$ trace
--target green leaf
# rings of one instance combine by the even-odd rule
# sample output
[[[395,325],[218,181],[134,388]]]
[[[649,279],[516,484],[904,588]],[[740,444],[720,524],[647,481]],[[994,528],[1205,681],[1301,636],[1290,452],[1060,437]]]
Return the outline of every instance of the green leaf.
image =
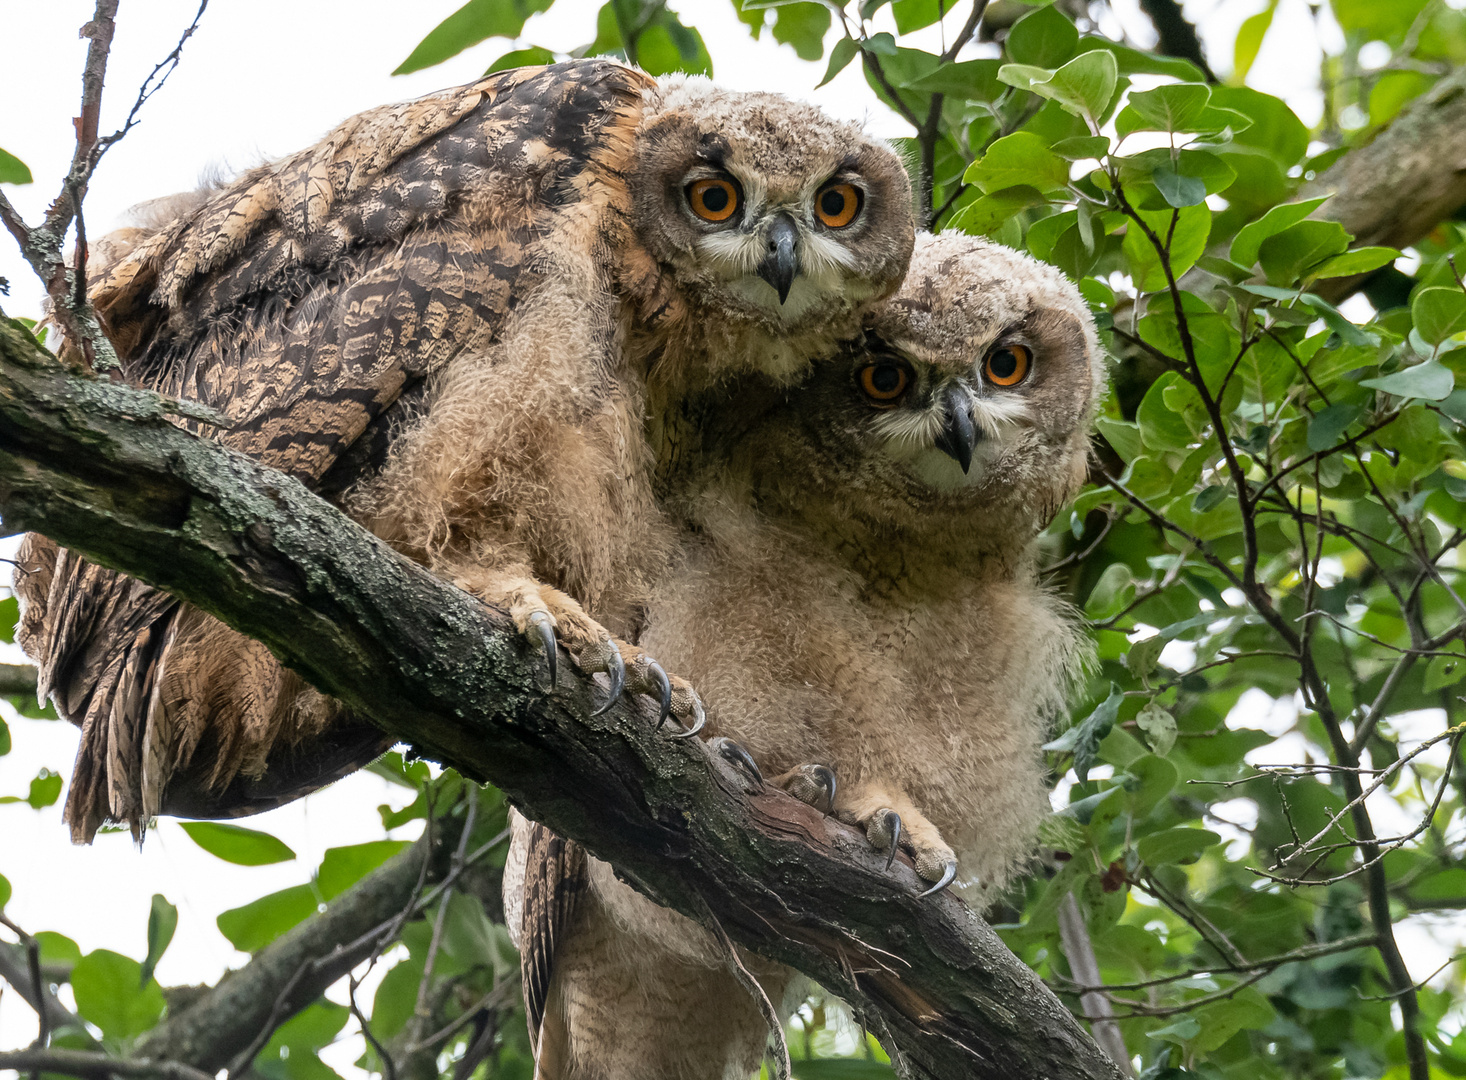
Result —
[[[491,37],[518,38],[529,15],[548,9],[554,0],[470,0],[430,32],[392,74],[402,75],[438,64]]]
[[[0,911],[3,911],[5,905],[12,896],[12,888],[8,880],[2,875],[0,875]]]
[[[141,965],[129,958],[107,950],[95,950],[80,959],[71,970],[70,981],[78,1012],[82,1018],[95,1025],[110,1039],[121,1040],[134,1038],[153,1026],[161,1016],[166,1004],[161,990],[155,980],[143,980]]]
[[[949,219],[948,228],[979,236],[987,236],[1014,219],[1015,215],[1026,208],[1047,203],[1045,196],[1032,186],[1020,186],[983,196],[964,207]]]
[[[823,79],[817,84],[817,88],[826,85],[847,66],[859,52],[858,42],[851,38],[840,38],[831,50],[828,64]]]
[[[1435,401],[1442,401],[1454,391],[1454,375],[1452,371],[1434,360],[1428,360],[1385,376],[1362,380],[1359,385],[1401,397]]]
[[[63,784],[62,778],[59,774],[43,768],[30,782],[28,794],[25,801],[33,808],[38,810],[53,805],[60,796]]]
[[[1466,676],[1466,656],[1450,655],[1443,655],[1432,658],[1425,671],[1422,688],[1425,693],[1430,693],[1455,684]]]
[[[1168,76],[1183,82],[1202,82],[1205,77],[1198,67],[1186,60],[1134,49],[1100,36],[1088,36],[1081,39],[1078,51],[1104,50],[1116,58],[1119,75],[1126,76],[1140,74]]]
[[[1097,762],[1099,743],[1111,732],[1125,695],[1112,683],[1109,696],[1087,717],[1055,740],[1044,745],[1043,749],[1060,752],[1072,752],[1074,756],[1074,768],[1080,782],[1087,782],[1089,769]]]
[[[1303,278],[1310,268],[1346,250],[1352,237],[1340,224],[1330,221],[1304,220],[1265,239],[1259,246],[1258,260],[1269,281],[1278,285],[1289,285]]]
[[[940,0],[894,0],[891,6],[898,34],[907,34],[934,24],[941,18],[943,9]]]
[[[994,141],[983,157],[969,166],[964,175],[965,182],[976,184],[983,192],[990,194],[1013,187],[1025,185],[1047,192],[1067,190],[1069,175],[1068,163],[1050,150],[1038,136],[1026,131],[1020,131]]]
[[[1160,86],[1151,90],[1131,92],[1126,107],[1117,118],[1117,130],[1122,136],[1134,130],[1152,130],[1172,132],[1187,132],[1196,130],[1194,123],[1200,118],[1210,99],[1210,89],[1206,85],[1181,83]]]
[[[14,643],[15,630],[19,615],[19,608],[18,599],[12,595],[0,600],[0,641]]]
[[[831,25],[832,16],[829,8],[823,4],[810,2],[782,5],[777,9],[772,34],[777,42],[790,45],[801,60],[816,61],[823,55],[824,38]]]
[[[1325,197],[1284,204],[1272,208],[1259,219],[1244,226],[1233,240],[1230,250],[1230,261],[1249,268],[1257,261],[1261,244],[1267,239],[1304,220],[1328,198]]]
[[[1136,419],[1146,446],[1153,451],[1178,450],[1188,448],[1194,435],[1184,417],[1166,404],[1165,395],[1168,388],[1186,386],[1181,375],[1174,371],[1166,371],[1158,378],[1147,391],[1136,413]]]
[[[1278,0],[1272,0],[1266,9],[1246,19],[1238,30],[1234,43],[1234,69],[1233,78],[1239,83],[1244,81],[1261,47],[1263,41],[1272,23]]]
[[[1167,643],[1166,639],[1158,635],[1132,643],[1125,656],[1125,666],[1132,676],[1141,680],[1149,675],[1156,667],[1161,653]]]
[[[1185,827],[1176,827],[1142,837],[1137,844],[1137,853],[1143,862],[1153,867],[1169,864],[1194,862],[1206,848],[1220,843],[1222,837],[1208,830]]]
[[[243,906],[225,911],[217,917],[216,923],[221,933],[237,950],[248,953],[257,951],[304,920],[317,912],[317,899],[314,891],[309,885],[299,885],[269,894]]]
[[[489,66],[485,74],[491,74],[501,71],[521,67],[548,65],[555,62],[554,52],[542,47],[532,46],[526,48],[513,50],[502,55]]]
[[[1004,91],[996,76],[1001,65],[997,60],[974,60],[942,65],[935,70],[908,84],[910,89],[931,93],[940,93],[956,98],[975,101],[991,101]]]
[[[1067,110],[1086,117],[1096,125],[1103,117],[1115,92],[1118,80],[1118,69],[1113,54],[1104,50],[1094,50],[1080,55],[1055,71],[1026,65],[1008,64],[999,69],[998,78],[1003,82],[1056,101]]]
[[[148,953],[141,967],[141,985],[146,983],[152,976],[157,964],[170,944],[176,930],[178,919],[177,908],[166,900],[161,894],[153,894],[147,928]]]
[[[12,742],[10,732],[7,724],[3,716],[0,716],[0,757],[10,753],[12,747]]]
[[[1152,180],[1168,204],[1178,208],[1193,206],[1202,203],[1206,196],[1206,185],[1200,178],[1181,176],[1168,167],[1163,166],[1152,172]]]
[[[1201,1024],[1194,1016],[1182,1014],[1179,1018],[1167,1025],[1146,1032],[1147,1037],[1180,1043],[1188,1041],[1196,1037],[1202,1030]]]
[[[1079,34],[1074,24],[1056,7],[1049,4],[1026,15],[1013,24],[1005,44],[1005,49],[1010,60],[1015,63],[1043,68],[1057,68],[1073,57],[1079,42]]]
[[[1139,427],[1136,423],[1116,420],[1104,416],[1096,420],[1096,428],[1120,457],[1128,464],[1136,459],[1143,451],[1143,445]]]
[[[266,865],[295,859],[295,853],[281,841],[267,833],[229,824],[203,821],[181,823],[183,829],[198,846],[227,862],[247,866]]]
[[[1414,326],[1424,340],[1433,345],[1437,345],[1449,338],[1466,330],[1466,295],[1460,288],[1435,286],[1417,290],[1411,301],[1411,313]]]
[[[1394,261],[1401,254],[1396,248],[1380,246],[1366,246],[1353,249],[1328,259],[1310,272],[1310,277],[1319,278],[1342,277],[1368,273]]]
[[[1190,268],[1204,251],[1212,220],[1210,209],[1203,204],[1174,210],[1138,211],[1140,217],[1164,244],[1169,236],[1169,251],[1172,273],[1177,280]],[[1145,232],[1131,220],[1127,227],[1122,249],[1130,263],[1131,273],[1139,290],[1155,293],[1167,288],[1167,281],[1158,252]]]
[[[410,846],[408,841],[381,840],[328,849],[325,853],[317,875],[317,886],[325,900],[333,899],[388,860]]]
[[[1346,403],[1335,403],[1321,410],[1309,419],[1306,443],[1311,452],[1320,453],[1335,446],[1349,426],[1361,416],[1363,411],[1360,406]]]
[[[1177,724],[1173,715],[1156,701],[1152,700],[1137,714],[1136,721],[1156,756],[1164,757],[1175,744],[1177,733]]]
[[[897,1075],[891,1065],[870,1059],[858,1058],[824,1058],[820,1059],[797,1060],[792,1062],[792,1074],[795,1080],[893,1080]]]
[[[1209,484],[1195,495],[1192,505],[1192,512],[1199,514],[1203,514],[1217,507],[1226,501],[1229,489],[1226,484]]]
[[[1079,160],[1089,158],[1102,158],[1109,152],[1110,142],[1107,136],[1078,136],[1060,140],[1049,147],[1054,153],[1068,160]]]
[[[24,162],[0,148],[0,183],[21,184],[30,184],[33,179],[31,172]]]

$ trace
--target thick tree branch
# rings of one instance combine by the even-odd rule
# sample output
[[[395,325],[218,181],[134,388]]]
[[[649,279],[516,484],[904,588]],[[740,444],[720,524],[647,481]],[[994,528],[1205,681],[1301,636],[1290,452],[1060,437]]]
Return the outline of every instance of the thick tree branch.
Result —
[[[1402,249],[1418,240],[1466,204],[1466,66],[1444,78],[1405,109],[1368,144],[1353,149],[1298,192],[1298,199],[1332,195],[1315,216],[1338,222],[1355,237],[1358,245],[1385,245]],[[1314,292],[1333,301],[1353,293],[1363,278],[1330,278],[1317,283]]]
[[[1140,6],[1154,25],[1159,39],[1157,51],[1162,54],[1189,60],[1199,68],[1208,82],[1217,83],[1217,79],[1206,60],[1196,29],[1184,16],[1179,0],[1139,0]]]
[[[36,670],[33,666],[20,664],[0,664],[0,696],[31,695],[36,694],[37,678]]]
[[[918,900],[923,884],[905,859],[890,873],[858,833],[779,791],[755,785],[696,742],[660,737],[651,707],[625,700],[602,717],[590,715],[603,691],[574,675],[572,664],[553,693],[542,687],[543,671],[506,619],[392,551],[293,480],[172,425],[163,399],[127,386],[68,373],[16,326],[0,325],[0,515],[8,529],[33,528],[99,562],[171,591],[263,642],[318,688],[469,776],[493,781],[531,815],[616,865],[637,887],[694,919],[710,911],[731,938],[756,952],[792,965],[851,1001],[864,1019],[898,1048],[908,1076],[940,1078],[1115,1078],[1115,1069],[1063,1005],[954,894]]]
[[[0,1054],[0,1070],[38,1070],[72,1076],[95,1077],[119,1076],[160,1078],[164,1080],[215,1080],[210,1074],[176,1062],[134,1058],[122,1059],[100,1052],[53,1048],[49,1049],[32,1049]]]

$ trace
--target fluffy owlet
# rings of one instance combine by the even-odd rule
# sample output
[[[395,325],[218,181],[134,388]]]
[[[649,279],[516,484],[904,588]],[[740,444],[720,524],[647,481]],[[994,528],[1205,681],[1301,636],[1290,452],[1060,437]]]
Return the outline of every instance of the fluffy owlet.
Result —
[[[693,731],[701,723],[698,696],[643,652],[610,636],[634,637],[640,606],[667,562],[671,535],[654,495],[646,431],[675,432],[687,396],[752,370],[788,383],[859,330],[861,314],[900,282],[914,242],[908,181],[897,156],[850,125],[774,95],[725,93],[703,79],[653,78],[613,61],[589,60],[514,71],[351,118],[313,147],[251,171],[227,186],[166,202],[162,220],[122,238],[92,297],[131,381],[210,406],[232,422],[205,432],[305,481],[442,577],[505,609],[554,664],[557,638],[587,671],[610,671],[612,687],[654,694]],[[268,809],[367,761],[384,747],[381,734],[319,699],[260,646],[173,599],[32,536],[23,551],[21,640],[40,666],[40,688],[83,733],[66,812],[75,839],[88,840],[105,819],[142,824],[160,811],[214,817]]]
[[[953,234],[920,238],[903,288],[869,318],[866,339],[792,388],[755,375],[734,380],[692,403],[699,452],[663,466],[668,505],[694,526],[683,534],[681,562],[652,596],[642,642],[705,689],[711,725],[734,756],[742,744],[772,782],[862,828],[878,849],[908,851],[919,873],[940,888],[955,876],[967,899],[983,907],[1030,852],[1047,804],[1041,743],[1088,651],[1071,612],[1038,583],[1035,538],[1084,480],[1089,425],[1105,376],[1092,318],[1075,288],[1056,270],[990,242]],[[506,910],[522,936],[527,1006],[545,1080],[743,1078],[758,1067],[767,1030],[711,935],[618,882],[607,866],[521,820],[506,879]],[[745,961],[786,1017],[803,995],[792,972],[750,956]]]

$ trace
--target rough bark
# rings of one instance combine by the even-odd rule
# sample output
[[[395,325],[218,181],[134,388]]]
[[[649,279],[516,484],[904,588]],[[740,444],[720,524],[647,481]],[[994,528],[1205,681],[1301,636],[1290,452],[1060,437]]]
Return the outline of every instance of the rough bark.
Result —
[[[1298,199],[1331,195],[1314,216],[1338,222],[1356,237],[1356,245],[1385,245],[1402,249],[1418,240],[1466,204],[1466,66],[1445,77],[1405,109],[1368,144],[1354,148],[1299,191]],[[1363,277],[1320,280],[1314,292],[1334,301],[1355,292]]]
[[[758,953],[791,964],[850,1001],[886,1042],[906,1077],[1112,1079],[1117,1071],[1061,1003],[954,894],[918,900],[923,884],[904,857],[890,873],[858,833],[783,793],[752,782],[697,742],[658,735],[655,713],[642,703],[625,701],[601,717],[590,716],[603,691],[562,662],[559,687],[544,688],[544,669],[504,617],[401,557],[296,482],[216,443],[195,438],[167,421],[177,407],[148,392],[67,372],[17,328],[0,325],[0,515],[8,529],[35,529],[109,567],[165,588],[261,641],[317,687],[466,775],[495,783],[534,818],[586,845],[649,895],[695,919],[715,918],[732,939]]]

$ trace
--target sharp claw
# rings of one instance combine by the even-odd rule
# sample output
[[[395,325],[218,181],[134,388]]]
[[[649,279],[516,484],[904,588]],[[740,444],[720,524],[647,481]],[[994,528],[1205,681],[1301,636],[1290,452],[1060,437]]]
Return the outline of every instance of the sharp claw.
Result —
[[[558,648],[549,613],[542,611],[532,611],[528,618],[529,625],[535,629],[543,646],[548,667],[550,688],[555,688],[557,678]]]
[[[647,670],[658,684],[660,700],[660,711],[658,725],[658,730],[670,718],[672,706],[672,687],[668,676],[663,668],[655,661],[648,661]]]
[[[675,738],[688,738],[696,735],[704,728],[706,721],[705,711],[701,704],[697,703],[695,707],[692,726],[673,733],[670,737]]]
[[[820,765],[814,765],[813,770],[826,790],[827,798],[827,813],[833,813],[833,809],[836,795],[837,785],[836,775],[833,770],[826,766]]]
[[[899,845],[901,834],[901,820],[899,814],[894,811],[889,811],[886,816],[886,823],[890,831],[890,847],[885,869],[890,870],[894,862]]]
[[[624,661],[617,646],[613,642],[608,642],[609,648],[609,655],[607,661],[607,670],[610,680],[610,691],[607,701],[590,715],[599,716],[610,710],[615,704],[624,690],[626,679],[626,670]]]
[[[725,737],[717,740],[716,745],[717,752],[728,761],[744,771],[762,785],[763,777],[755,761],[744,747],[731,739]]]
[[[950,860],[945,863],[941,878],[933,885],[918,895],[917,899],[922,899],[947,887],[954,880],[957,868],[955,861]]]

